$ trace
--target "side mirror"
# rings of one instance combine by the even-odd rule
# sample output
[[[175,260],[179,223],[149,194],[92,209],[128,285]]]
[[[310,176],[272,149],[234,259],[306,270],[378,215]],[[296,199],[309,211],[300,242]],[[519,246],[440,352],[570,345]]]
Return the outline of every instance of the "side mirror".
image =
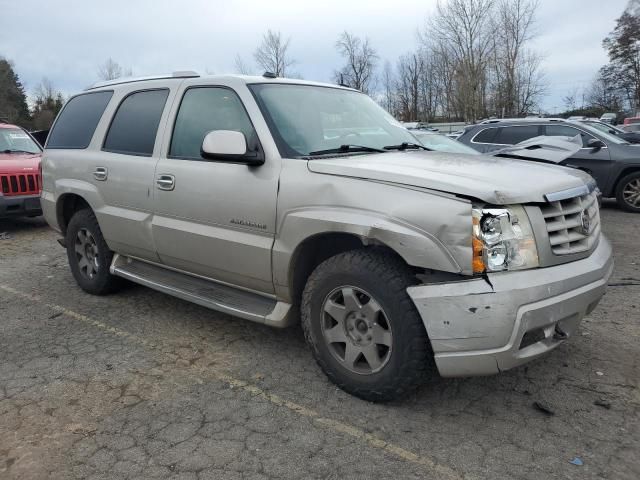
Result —
[[[230,162],[245,163],[249,165],[260,165],[264,163],[264,158],[259,152],[247,152],[247,140],[242,132],[227,130],[215,130],[206,134],[203,140],[201,151],[203,157],[208,159],[229,161]]]
[[[599,149],[605,147],[605,144],[601,141],[597,139],[592,138],[587,141],[587,148]]]

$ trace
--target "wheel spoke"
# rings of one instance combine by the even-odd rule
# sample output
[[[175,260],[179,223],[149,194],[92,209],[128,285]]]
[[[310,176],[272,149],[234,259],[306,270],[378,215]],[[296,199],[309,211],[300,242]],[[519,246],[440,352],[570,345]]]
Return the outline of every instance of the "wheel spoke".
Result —
[[[382,345],[386,346],[391,347],[392,343],[392,338],[391,333],[383,328],[379,324],[375,324],[372,329],[372,338],[373,344]]]
[[[347,309],[342,305],[337,304],[333,300],[329,300],[325,302],[324,311],[329,315],[336,321],[337,321],[341,326],[347,314]]]
[[[87,274],[88,272],[89,264],[87,260],[84,255],[82,256],[81,256],[78,262],[78,266],[80,270],[87,270]]]
[[[379,368],[382,364],[382,359],[380,359],[378,350],[375,344],[370,344],[362,349],[362,352],[366,361],[367,361],[371,370],[375,370]]]
[[[325,338],[329,344],[336,343],[347,343],[348,341],[345,333],[344,328],[342,323],[339,323],[332,328],[331,328],[324,331]]]
[[[380,305],[371,297],[368,302],[362,306],[361,311],[365,316],[368,321],[375,322],[379,313],[382,309]]]
[[[85,252],[82,243],[76,242],[74,246],[75,252],[80,255],[84,255]]]
[[[362,306],[353,288],[346,287],[342,289],[342,293],[344,301],[345,306],[347,311],[351,312],[360,310]]]
[[[80,241],[81,245],[82,245],[86,244],[87,240],[86,234],[84,230],[79,230],[77,234],[77,237]]]
[[[347,342],[345,351],[344,362],[349,368],[354,369],[355,363],[359,356],[362,352],[361,348],[351,342]]]

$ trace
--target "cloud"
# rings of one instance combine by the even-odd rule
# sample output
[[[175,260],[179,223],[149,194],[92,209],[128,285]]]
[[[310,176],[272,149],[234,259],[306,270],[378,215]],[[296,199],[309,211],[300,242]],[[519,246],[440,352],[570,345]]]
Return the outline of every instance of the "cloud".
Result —
[[[326,0],[322,2],[285,1],[155,0],[113,0],[102,2],[71,0],[48,1],[22,0],[5,3],[2,7],[2,26],[0,30],[0,54],[14,61],[16,70],[30,92],[44,75],[68,95],[96,82],[98,66],[110,56],[137,75],[143,75],[189,69],[219,73],[233,72],[236,53],[253,64],[252,53],[264,32],[270,28],[291,37],[291,54],[299,61],[295,68],[304,78],[329,82],[333,72],[342,62],[335,49],[335,41],[342,30],[369,37],[382,59],[394,62],[399,56],[416,47],[416,33],[436,6],[434,0],[411,0],[397,2]],[[555,1],[541,0],[538,15],[538,35],[533,46],[547,55],[543,64],[550,86],[550,94],[544,106],[561,105],[561,97],[573,86],[587,83],[607,59],[600,44],[627,4],[626,0],[571,0]]]

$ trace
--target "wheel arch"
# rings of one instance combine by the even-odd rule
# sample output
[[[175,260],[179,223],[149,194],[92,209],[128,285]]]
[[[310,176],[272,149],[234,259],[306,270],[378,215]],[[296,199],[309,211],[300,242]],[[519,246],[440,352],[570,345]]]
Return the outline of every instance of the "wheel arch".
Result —
[[[612,190],[612,196],[615,196],[620,181],[626,176],[632,173],[640,172],[640,165],[636,165],[632,166],[629,166],[622,169],[613,183]]]
[[[92,209],[92,208],[85,198],[76,193],[64,193],[57,198],[56,205],[56,217],[58,225],[63,235],[66,235],[67,226],[73,215],[78,211],[87,208]]]
[[[277,295],[293,303],[297,303],[307,278],[313,269],[323,261],[332,256],[345,251],[374,246],[386,249],[401,258],[410,267],[456,273],[463,271],[452,255],[438,239],[425,232],[391,219],[366,212],[338,210],[323,210],[315,209],[296,212],[287,216],[283,222],[273,247],[273,276]]]

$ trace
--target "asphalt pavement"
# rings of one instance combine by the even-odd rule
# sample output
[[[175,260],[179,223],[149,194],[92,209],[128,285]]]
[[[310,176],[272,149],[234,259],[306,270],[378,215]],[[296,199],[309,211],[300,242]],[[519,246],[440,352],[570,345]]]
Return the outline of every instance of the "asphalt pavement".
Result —
[[[329,382],[314,363],[299,327],[277,330],[217,313],[133,284],[111,297],[94,297],[80,291],[70,274],[65,253],[41,218],[0,220],[0,479],[113,479],[124,478],[221,479],[556,479],[640,479],[640,216],[620,211],[607,201],[601,213],[605,232],[614,245],[616,266],[607,294],[595,311],[583,321],[580,332],[545,358],[498,376],[466,379],[432,379],[411,397],[389,404],[371,404],[345,394]]]

